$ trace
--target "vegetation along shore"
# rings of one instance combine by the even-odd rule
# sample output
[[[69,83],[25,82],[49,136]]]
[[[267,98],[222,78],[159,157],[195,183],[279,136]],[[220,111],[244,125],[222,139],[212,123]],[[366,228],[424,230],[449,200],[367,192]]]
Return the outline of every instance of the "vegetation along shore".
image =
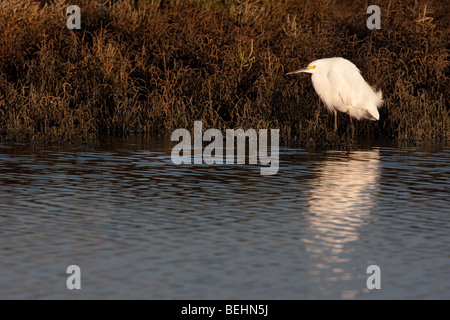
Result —
[[[335,145],[352,139],[348,115],[338,114],[338,131],[334,131],[333,116],[329,114],[313,89],[309,75],[285,76],[286,72],[304,67],[313,60],[328,57],[344,57],[357,65],[366,81],[383,92],[384,103],[380,110],[380,121],[355,121],[355,135],[417,141],[428,140],[445,140],[450,137],[449,68],[449,8],[447,0],[381,0],[376,2],[381,10],[381,29],[367,29],[367,1],[349,1],[310,0],[302,1],[250,0],[104,1],[48,1],[9,0],[0,2],[0,134],[4,139],[44,141],[94,141],[102,134],[169,133],[178,128],[192,129],[195,120],[202,121],[205,128],[216,128],[223,131],[227,128],[279,128],[281,139],[310,144]],[[81,9],[81,29],[68,30],[66,10],[69,5],[78,5]]]

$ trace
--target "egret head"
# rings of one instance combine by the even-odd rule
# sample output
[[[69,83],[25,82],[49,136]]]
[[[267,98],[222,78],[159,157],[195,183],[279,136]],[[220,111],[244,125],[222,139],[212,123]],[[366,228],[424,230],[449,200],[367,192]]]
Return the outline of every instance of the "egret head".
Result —
[[[312,61],[307,67],[302,68],[298,70],[287,73],[285,74],[288,75],[289,75],[301,73],[314,73],[317,67],[316,61]]]

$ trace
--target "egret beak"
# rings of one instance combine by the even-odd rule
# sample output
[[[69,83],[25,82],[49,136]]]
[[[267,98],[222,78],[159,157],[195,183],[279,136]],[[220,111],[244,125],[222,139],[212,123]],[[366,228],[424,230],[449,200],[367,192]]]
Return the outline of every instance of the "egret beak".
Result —
[[[289,75],[296,74],[304,72],[307,72],[309,69],[309,67],[305,67],[303,68],[302,68],[298,70],[286,73],[285,75]]]

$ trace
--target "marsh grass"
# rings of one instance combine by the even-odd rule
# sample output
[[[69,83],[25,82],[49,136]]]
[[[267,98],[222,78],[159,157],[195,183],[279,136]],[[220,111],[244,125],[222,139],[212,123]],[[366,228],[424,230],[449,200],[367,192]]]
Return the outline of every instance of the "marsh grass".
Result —
[[[449,80],[449,9],[445,1],[377,1],[382,13],[381,30],[367,30],[366,1],[313,1],[227,0],[195,1],[191,0],[155,1],[69,1],[80,6],[82,11],[82,30],[67,30],[65,10],[70,3],[63,1],[8,0],[0,2],[0,134],[6,139],[93,141],[102,133],[127,135],[137,133],[169,132],[180,127],[191,129],[195,120],[203,120],[203,128],[279,128],[281,139],[301,142],[306,145],[342,145],[354,143],[346,114],[338,114],[338,132],[333,132],[333,121],[315,93],[308,75],[286,78],[285,73],[301,67],[318,58],[337,56],[345,57],[357,65],[368,82],[383,91],[385,102],[380,111],[380,121],[355,121],[356,136],[363,135],[408,140],[448,139],[450,135]]]

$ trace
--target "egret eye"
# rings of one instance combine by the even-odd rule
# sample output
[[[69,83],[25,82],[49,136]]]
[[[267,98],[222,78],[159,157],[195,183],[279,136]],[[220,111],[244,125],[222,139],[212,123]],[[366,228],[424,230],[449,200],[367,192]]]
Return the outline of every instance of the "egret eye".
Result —
[[[314,69],[317,67],[314,65],[312,66],[308,66],[308,69]]]

